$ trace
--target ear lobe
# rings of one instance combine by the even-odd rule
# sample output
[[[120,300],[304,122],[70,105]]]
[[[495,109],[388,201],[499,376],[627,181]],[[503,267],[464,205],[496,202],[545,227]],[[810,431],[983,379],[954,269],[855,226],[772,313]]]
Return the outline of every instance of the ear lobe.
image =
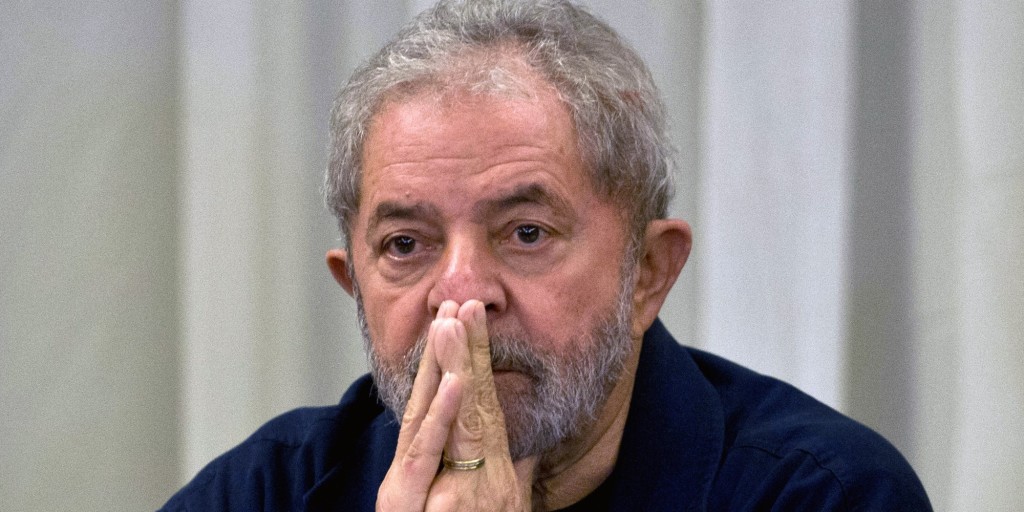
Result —
[[[330,249],[326,255],[326,263],[331,273],[336,281],[350,296],[354,296],[354,290],[352,277],[348,269],[348,254],[346,250],[340,249]]]
[[[639,263],[638,278],[634,294],[634,336],[641,336],[655,320],[667,295],[674,284],[688,258],[692,243],[692,234],[689,224],[680,219],[657,219],[648,224],[644,240],[644,248]]]

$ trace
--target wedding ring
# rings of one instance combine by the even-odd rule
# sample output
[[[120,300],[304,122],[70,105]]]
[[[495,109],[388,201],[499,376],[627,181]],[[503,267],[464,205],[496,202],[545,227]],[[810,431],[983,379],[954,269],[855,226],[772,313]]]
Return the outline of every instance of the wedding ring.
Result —
[[[448,458],[447,455],[443,455],[442,460],[444,467],[451,470],[464,471],[474,470],[479,468],[484,465],[485,458],[481,457],[476,459],[459,461]]]

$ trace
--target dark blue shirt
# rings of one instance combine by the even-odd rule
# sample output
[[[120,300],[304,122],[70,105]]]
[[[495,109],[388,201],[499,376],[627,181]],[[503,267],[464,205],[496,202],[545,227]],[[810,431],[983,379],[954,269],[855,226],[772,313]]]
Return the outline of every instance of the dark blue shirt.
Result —
[[[903,457],[884,438],[787,384],[756,373],[708,353],[678,345],[659,321],[644,336],[631,405],[617,462],[607,481],[570,510],[659,511],[705,510],[754,511],[931,511],[923,486]],[[214,460],[164,506],[165,511],[308,511],[373,510],[376,494],[395,452],[398,428],[393,416],[380,405],[371,379],[366,375],[353,384],[337,406],[299,409],[270,421],[240,445]]]

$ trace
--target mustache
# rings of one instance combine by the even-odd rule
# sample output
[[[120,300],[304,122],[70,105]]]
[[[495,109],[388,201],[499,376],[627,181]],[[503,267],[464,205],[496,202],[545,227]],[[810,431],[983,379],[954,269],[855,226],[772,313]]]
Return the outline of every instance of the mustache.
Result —
[[[535,381],[542,379],[545,375],[549,374],[552,367],[552,357],[536,349],[538,344],[530,341],[523,335],[494,334],[490,336],[489,341],[492,371],[512,371],[520,373]],[[404,370],[407,375],[414,379],[417,373],[427,342],[426,334],[419,337],[414,345],[405,357]]]

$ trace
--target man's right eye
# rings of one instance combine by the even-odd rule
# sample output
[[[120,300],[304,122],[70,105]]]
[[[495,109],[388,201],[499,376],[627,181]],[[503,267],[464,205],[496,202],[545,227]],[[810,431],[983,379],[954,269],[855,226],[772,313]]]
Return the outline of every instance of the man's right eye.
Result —
[[[403,235],[400,235],[387,239],[384,244],[384,249],[387,254],[396,257],[404,257],[413,253],[416,249],[417,243],[415,239],[411,237]]]

